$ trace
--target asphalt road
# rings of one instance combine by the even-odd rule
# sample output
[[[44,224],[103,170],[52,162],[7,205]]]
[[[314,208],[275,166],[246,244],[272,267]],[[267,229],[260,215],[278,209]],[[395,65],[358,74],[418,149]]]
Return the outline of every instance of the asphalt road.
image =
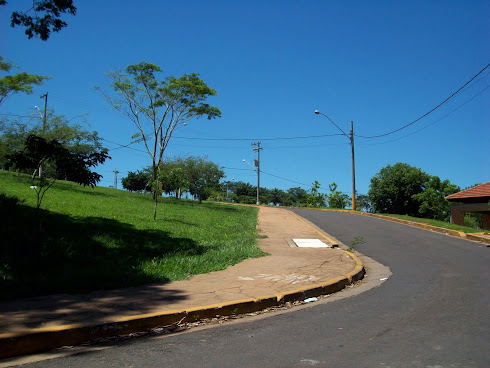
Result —
[[[363,236],[368,243],[356,246],[360,252],[391,268],[393,275],[379,286],[358,295],[329,302],[319,302],[281,314],[272,313],[266,318],[252,318],[243,323],[231,323],[216,327],[156,338],[137,339],[101,350],[27,365],[32,367],[310,367],[490,367],[489,313],[490,299],[488,290],[490,249],[473,242],[374,218],[344,213],[306,210],[294,211],[308,219],[347,245],[357,236]]]

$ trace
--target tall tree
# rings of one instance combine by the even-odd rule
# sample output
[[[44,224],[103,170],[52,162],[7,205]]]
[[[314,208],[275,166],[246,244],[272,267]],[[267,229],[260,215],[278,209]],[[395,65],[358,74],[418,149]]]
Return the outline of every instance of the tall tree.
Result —
[[[200,202],[207,199],[214,190],[219,190],[219,185],[220,181],[225,175],[223,170],[216,164],[201,157],[189,157],[184,160],[184,167],[185,177],[189,185],[189,190],[190,194],[198,198]]]
[[[11,27],[22,26],[26,28],[25,33],[28,37],[30,39],[36,35],[45,41],[49,38],[51,31],[58,32],[68,25],[60,18],[61,14],[67,13],[72,15],[76,15],[77,8],[73,4],[73,0],[33,0],[31,8],[25,11],[14,11],[11,16]],[[7,0],[0,0],[0,5],[7,5]]]
[[[152,159],[153,179],[156,183],[154,188],[159,188],[158,177],[158,168],[162,162],[162,158],[173,133],[178,127],[183,125],[193,118],[206,115],[209,120],[221,116],[221,111],[216,107],[211,106],[205,102],[209,96],[215,96],[217,92],[205,84],[196,73],[185,74],[178,78],[170,76],[158,81],[156,74],[161,72],[160,66],[142,61],[138,64],[127,66],[124,71],[112,71],[109,76],[115,95],[109,95],[100,88],[96,87],[110,104],[132,121],[137,129],[137,134],[133,137],[138,138],[143,142]],[[153,218],[156,219],[157,213],[158,196],[155,194],[155,201]]]
[[[374,211],[382,213],[402,214],[413,216],[420,216],[419,209],[419,202],[414,199],[414,195],[424,192],[424,184],[429,180],[429,175],[420,169],[404,163],[397,163],[394,165],[388,165],[380,170],[371,180],[370,187],[368,194]]]
[[[22,72],[15,74],[8,74],[0,77],[0,105],[12,94],[22,92],[28,94],[32,94],[34,85],[42,85],[49,77],[32,74],[28,74],[27,72]],[[14,64],[4,60],[2,56],[0,56],[0,71],[4,73],[9,73],[13,69],[18,67]]]

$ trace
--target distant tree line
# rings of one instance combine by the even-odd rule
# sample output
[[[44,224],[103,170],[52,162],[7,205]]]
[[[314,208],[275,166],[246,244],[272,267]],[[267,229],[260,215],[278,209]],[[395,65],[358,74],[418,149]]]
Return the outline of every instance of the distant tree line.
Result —
[[[128,172],[127,176],[122,178],[122,185],[124,189],[134,192],[157,192],[178,198],[190,196],[198,201],[209,200],[248,204],[256,204],[257,198],[257,187],[251,184],[240,181],[225,180],[225,174],[221,167],[203,157],[191,157],[179,158],[163,161],[158,168],[158,180],[153,181],[153,168],[149,167],[133,172]],[[327,208],[325,207],[344,209],[350,205],[350,196],[337,190],[337,183],[329,184],[330,194],[321,193],[321,184],[316,180],[308,191],[298,186],[284,190],[276,188],[271,189],[260,187],[260,203],[268,205],[294,207]],[[371,211],[367,195],[357,195],[358,210]],[[158,181],[158,187],[154,187]]]

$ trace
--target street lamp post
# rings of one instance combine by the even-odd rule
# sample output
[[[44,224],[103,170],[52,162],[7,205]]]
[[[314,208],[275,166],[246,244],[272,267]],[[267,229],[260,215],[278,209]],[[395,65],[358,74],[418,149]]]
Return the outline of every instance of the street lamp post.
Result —
[[[325,114],[317,110],[315,110],[315,114],[319,114],[324,116],[340,130],[344,136],[345,136],[350,140],[352,157],[352,210],[355,211],[356,209],[356,199],[355,178],[355,161],[354,144],[354,140],[353,121],[351,121],[351,128],[350,135],[346,134],[332,119]]]
[[[251,168],[255,170],[254,167],[255,166],[257,169],[256,168],[257,174],[257,185],[256,204],[259,205],[260,205],[260,192],[259,194],[260,186],[260,167],[259,162],[258,160],[254,160],[254,165],[253,167],[249,162],[244,159],[243,158],[242,162],[247,163]]]

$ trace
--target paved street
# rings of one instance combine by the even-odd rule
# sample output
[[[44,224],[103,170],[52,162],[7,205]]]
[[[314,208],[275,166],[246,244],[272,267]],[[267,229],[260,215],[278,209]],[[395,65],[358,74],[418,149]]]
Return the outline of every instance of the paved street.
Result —
[[[294,210],[300,215],[312,222],[347,245],[357,236],[365,237],[367,243],[356,246],[360,252],[389,267],[393,275],[379,286],[358,295],[329,302],[329,298],[305,308],[298,308],[286,313],[271,313],[265,318],[251,318],[242,323],[229,323],[216,327],[156,338],[137,339],[112,346],[104,350],[35,363],[28,367],[282,367],[490,367],[490,349],[488,308],[490,301],[487,284],[490,276],[489,249],[476,243],[379,219],[345,213],[307,210]]]

